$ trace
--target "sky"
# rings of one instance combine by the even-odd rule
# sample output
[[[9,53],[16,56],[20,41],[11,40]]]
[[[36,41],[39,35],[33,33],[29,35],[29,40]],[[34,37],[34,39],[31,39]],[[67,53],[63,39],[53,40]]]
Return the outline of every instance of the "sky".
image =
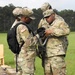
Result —
[[[43,3],[48,2],[50,3],[53,9],[56,9],[60,11],[66,9],[74,10],[75,12],[75,0],[0,0],[0,6],[2,7],[8,5],[12,3],[14,6],[19,7],[17,6],[22,7],[28,7],[32,9],[35,8],[37,9],[41,7]]]

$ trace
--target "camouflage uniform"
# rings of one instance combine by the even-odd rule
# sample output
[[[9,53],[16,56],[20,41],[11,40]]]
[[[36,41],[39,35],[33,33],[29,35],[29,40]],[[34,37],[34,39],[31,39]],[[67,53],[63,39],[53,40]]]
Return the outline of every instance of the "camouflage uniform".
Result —
[[[35,36],[34,39],[32,35],[31,36],[28,30],[25,26],[21,25],[19,25],[17,29],[17,32],[18,34],[17,37],[19,44],[22,44],[21,40],[22,42],[22,38],[25,42],[21,49],[21,50],[18,57],[18,65],[20,65],[20,69],[22,70],[22,75],[28,75],[32,74],[33,75],[34,73],[34,69],[35,65],[34,65],[36,54],[36,50],[37,46],[36,45],[37,41],[34,40],[36,40]],[[18,33],[19,31],[21,33]],[[22,36],[19,36],[20,35]]]
[[[67,23],[64,21],[64,19],[59,16],[55,14],[55,20],[50,24],[47,22],[45,18],[41,20],[40,25],[39,23],[39,27],[46,27],[44,28],[49,29],[53,31],[47,38],[48,38],[48,40],[46,44],[46,52],[45,57],[44,60],[45,58],[44,65],[44,70],[47,75],[66,75],[66,67],[64,57],[65,57],[68,44],[67,36],[70,32],[70,30]],[[52,13],[51,10],[46,10],[44,13],[44,15],[45,17],[50,15],[50,12],[51,14],[55,12],[52,11]]]
[[[18,64],[19,70],[16,75],[34,75],[34,66],[36,65],[34,65],[36,54],[36,45],[37,41],[35,36],[34,39],[31,33],[29,33],[28,28],[24,25],[20,24],[17,28],[17,32],[16,30],[17,33],[17,37],[16,35],[19,45],[23,44],[22,43],[23,40],[25,42],[21,48],[21,50],[18,56]],[[25,8],[23,12],[24,14],[23,15],[27,16],[25,15],[30,16],[28,15],[32,13],[31,11],[31,9],[30,11],[27,7],[26,10]],[[25,13],[26,13],[27,14],[25,14]],[[31,16],[30,17],[31,19]],[[35,42],[35,40],[36,40],[36,41]]]

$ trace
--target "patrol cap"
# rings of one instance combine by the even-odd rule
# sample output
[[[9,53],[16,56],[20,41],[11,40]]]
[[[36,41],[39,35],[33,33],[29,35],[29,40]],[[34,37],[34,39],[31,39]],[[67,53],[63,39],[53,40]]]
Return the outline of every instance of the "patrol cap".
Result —
[[[50,4],[47,2],[45,2],[41,7],[41,9],[43,12],[50,8],[52,8]]]
[[[45,10],[47,11],[43,12],[44,18],[49,16],[54,13],[56,13],[51,9],[49,10]]]
[[[34,13],[31,9],[27,8],[23,8],[23,15],[32,19],[36,19],[35,18],[33,15]]]
[[[12,12],[14,16],[22,15],[23,13],[22,12],[22,8],[20,7],[16,7]]]

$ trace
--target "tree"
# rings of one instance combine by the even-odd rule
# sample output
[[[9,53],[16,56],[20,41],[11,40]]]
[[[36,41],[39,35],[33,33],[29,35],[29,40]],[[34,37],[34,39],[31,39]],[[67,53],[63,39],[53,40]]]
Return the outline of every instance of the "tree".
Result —
[[[13,4],[9,4],[8,6],[0,7],[0,32],[7,32],[10,28],[12,24],[14,21],[14,17],[12,13],[12,12],[15,7]],[[59,11],[55,9],[53,10],[58,14],[63,17],[70,27],[71,31],[75,31],[75,11],[71,10],[65,10]],[[34,13],[34,17],[35,15],[36,19],[30,23],[30,26],[33,30],[34,32],[37,28],[41,18],[43,18],[43,14],[41,13],[43,13],[40,8],[38,9],[33,9]]]
[[[71,31],[75,31],[75,12],[72,10],[64,10],[58,13],[65,19],[65,21],[69,24]]]
[[[0,7],[0,12],[1,10],[0,15],[0,31],[2,32],[6,32],[10,27],[13,22],[14,18],[13,19],[12,11],[15,7],[11,5],[3,7]]]

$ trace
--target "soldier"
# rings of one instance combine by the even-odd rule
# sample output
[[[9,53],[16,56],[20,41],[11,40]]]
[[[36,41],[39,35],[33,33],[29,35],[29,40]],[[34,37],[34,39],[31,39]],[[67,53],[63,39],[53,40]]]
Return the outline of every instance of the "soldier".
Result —
[[[41,12],[43,12],[47,10],[52,9],[52,7],[49,3],[45,2],[41,7],[40,9],[43,11]],[[38,28],[42,27],[40,26],[44,24],[42,24],[43,22],[43,18],[42,18],[39,23],[38,26]],[[42,13],[42,14],[43,14],[44,13]]]
[[[36,42],[32,40],[36,39],[34,37],[33,39],[31,38],[30,37],[33,37],[32,34],[31,34],[26,26],[22,24],[20,24],[17,28],[17,32],[16,30],[17,34],[17,38],[19,45],[21,45],[23,40],[24,42],[24,43],[22,47],[21,46],[21,50],[18,56],[18,65],[20,69],[19,72],[18,71],[16,75],[34,75],[34,63],[36,55],[36,47],[35,49],[36,45],[35,47]],[[35,19],[33,16],[33,11],[31,9],[27,8],[23,8],[22,11],[22,13],[20,17],[20,22],[24,22],[24,23],[28,24],[34,19]],[[31,39],[30,41],[29,39],[29,37]],[[25,41],[28,40],[27,42]]]
[[[69,26],[68,25],[64,20],[63,18],[59,18],[61,17],[57,15],[56,14],[53,10],[45,10],[47,11],[43,12],[44,18],[42,22],[42,25],[40,26],[39,24],[39,27],[43,27],[46,29],[45,32],[45,38],[48,38],[46,44],[46,51],[44,61],[44,75],[66,75],[66,67],[65,60],[64,59],[66,54],[68,43],[67,36],[70,32]]]
[[[23,26],[21,23],[21,25],[17,27],[17,39],[20,45],[21,44],[23,40],[25,42],[23,46],[19,55],[18,56],[18,66],[17,64],[19,71],[15,74],[18,75],[34,75],[34,70],[35,66],[34,65],[36,53],[37,46],[38,38],[42,35],[40,33],[40,36],[37,34],[35,34],[37,35],[33,37],[32,33],[30,34],[26,26]],[[16,19],[13,25],[12,26],[12,27],[16,25],[17,23],[24,22],[27,24],[29,24],[30,23],[32,19],[36,19],[31,15],[33,15],[33,11],[28,8],[15,8],[13,11],[14,16],[15,14]],[[19,22],[18,20],[19,18]]]

